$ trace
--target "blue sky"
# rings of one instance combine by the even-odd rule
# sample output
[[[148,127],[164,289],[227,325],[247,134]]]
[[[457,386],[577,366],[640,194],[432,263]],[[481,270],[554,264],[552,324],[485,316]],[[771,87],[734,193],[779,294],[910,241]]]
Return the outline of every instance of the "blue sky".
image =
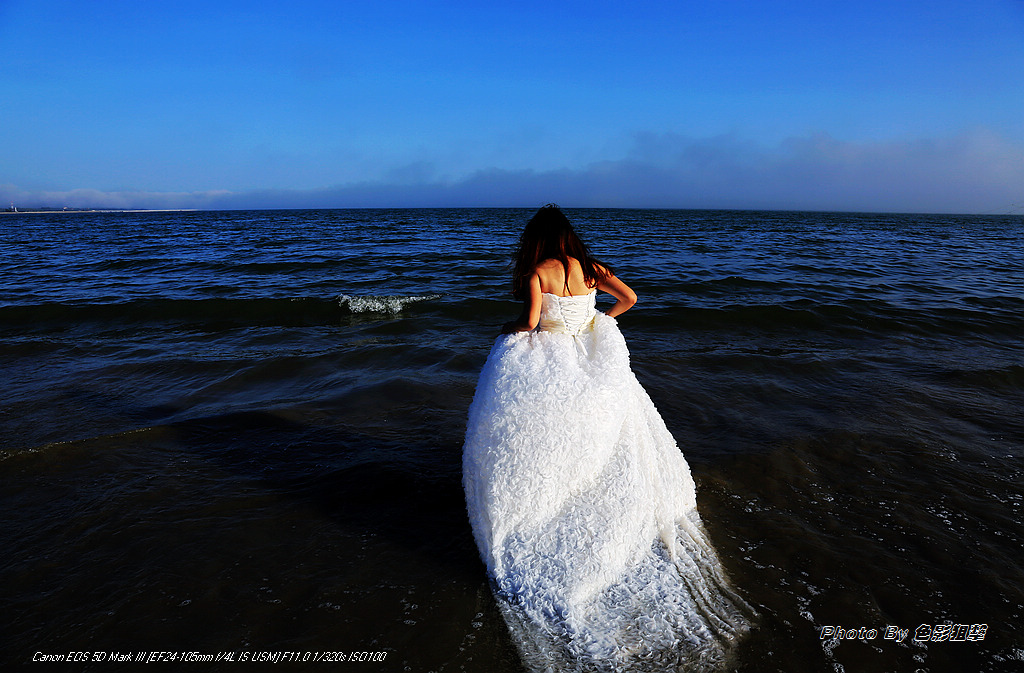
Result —
[[[588,2],[317,2],[184,2],[0,0],[0,201],[30,206],[166,207],[535,206],[552,200],[570,207],[594,206],[1024,213],[1024,0],[842,2],[812,1]]]

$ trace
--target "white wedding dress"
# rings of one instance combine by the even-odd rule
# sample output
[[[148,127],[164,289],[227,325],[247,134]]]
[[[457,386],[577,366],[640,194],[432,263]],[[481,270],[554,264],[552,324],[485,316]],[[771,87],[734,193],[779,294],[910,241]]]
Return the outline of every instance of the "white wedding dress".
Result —
[[[721,668],[738,636],[747,629],[750,610],[730,588],[699,519],[690,469],[652,402],[630,369],[628,350],[615,320],[595,310],[595,292],[585,295],[564,297],[543,293],[539,329],[498,337],[484,366],[470,410],[463,457],[464,483],[471,526],[500,605],[528,669],[558,671],[703,671]]]

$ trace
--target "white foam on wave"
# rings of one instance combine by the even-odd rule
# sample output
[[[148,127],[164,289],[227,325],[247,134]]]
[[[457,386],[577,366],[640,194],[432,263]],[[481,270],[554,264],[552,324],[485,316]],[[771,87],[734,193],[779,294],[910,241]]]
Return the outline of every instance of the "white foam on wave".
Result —
[[[351,296],[343,294],[339,296],[339,306],[346,308],[353,313],[380,313],[393,314],[401,312],[406,305],[416,302],[437,299],[441,296],[437,294],[420,296],[403,296],[399,295],[377,296]]]

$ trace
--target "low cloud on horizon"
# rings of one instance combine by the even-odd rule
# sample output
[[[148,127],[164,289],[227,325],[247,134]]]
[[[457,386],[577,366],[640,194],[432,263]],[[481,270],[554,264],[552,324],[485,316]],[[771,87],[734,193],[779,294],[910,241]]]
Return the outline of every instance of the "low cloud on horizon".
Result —
[[[948,138],[860,142],[838,140],[825,133],[789,138],[770,149],[731,135],[696,140],[675,134],[639,133],[624,158],[595,162],[582,168],[545,171],[482,169],[456,180],[425,180],[420,176],[432,174],[429,166],[416,165],[416,171],[391,170],[392,179],[304,190],[255,189],[246,191],[144,192],[74,189],[66,191],[28,190],[0,183],[0,204],[12,202],[20,208],[175,209],[353,208],[364,207],[532,207],[553,200],[567,207],[605,207],[859,211],[864,212],[1012,213],[1024,211],[1024,147],[983,128]]]

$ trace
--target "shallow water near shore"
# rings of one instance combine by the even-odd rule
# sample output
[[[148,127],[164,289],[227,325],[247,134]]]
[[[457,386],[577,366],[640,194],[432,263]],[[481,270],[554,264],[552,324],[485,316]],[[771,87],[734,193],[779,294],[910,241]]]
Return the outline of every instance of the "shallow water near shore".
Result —
[[[530,210],[463,209],[10,214],[0,222],[0,496],[5,516],[0,584],[7,619],[0,633],[0,664],[27,665],[38,652],[386,652],[383,660],[344,663],[380,671],[521,671],[518,654],[492,596],[466,520],[460,475],[462,437],[477,376],[500,324],[519,311],[509,296],[506,262]],[[637,291],[641,302],[619,320],[636,371],[692,467],[702,520],[734,585],[760,615],[732,665],[736,671],[1013,671],[1024,665],[1024,248],[1023,217],[570,209],[569,214],[597,254]],[[877,632],[874,638],[821,638],[825,626]],[[109,660],[77,662],[73,670],[117,670]],[[293,670],[327,668],[323,660],[279,664]],[[233,670],[237,662],[191,663],[204,670]],[[889,625],[909,632],[902,641],[884,638]]]

